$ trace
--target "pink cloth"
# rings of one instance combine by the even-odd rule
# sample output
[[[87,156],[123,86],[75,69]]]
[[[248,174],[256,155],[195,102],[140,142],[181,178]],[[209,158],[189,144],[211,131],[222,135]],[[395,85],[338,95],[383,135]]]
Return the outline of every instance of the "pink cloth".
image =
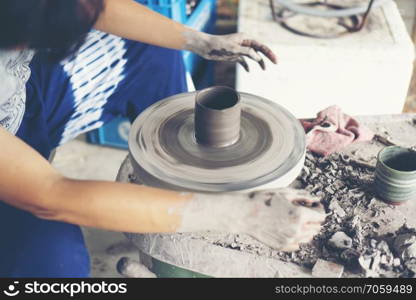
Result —
[[[323,156],[327,156],[342,149],[353,142],[368,141],[374,137],[374,133],[367,127],[359,124],[357,120],[343,113],[341,109],[337,106],[331,106],[326,109],[318,113],[317,117],[314,121],[306,120],[301,120],[307,136],[307,146],[309,150]]]

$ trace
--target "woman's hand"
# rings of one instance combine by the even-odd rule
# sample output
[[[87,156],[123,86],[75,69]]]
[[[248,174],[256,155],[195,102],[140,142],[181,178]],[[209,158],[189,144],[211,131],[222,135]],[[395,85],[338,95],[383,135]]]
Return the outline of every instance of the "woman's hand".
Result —
[[[196,31],[181,24],[165,17],[132,0],[105,0],[105,8],[95,25],[96,29],[129,39],[163,47],[181,50],[188,50],[210,60],[214,60],[238,62],[249,72],[249,67],[246,61],[246,58],[252,59],[260,65],[262,69],[265,69],[265,63],[262,54],[275,64],[277,61],[275,54],[265,45],[241,33],[226,35],[213,35]]]
[[[193,52],[207,59],[212,60],[237,62],[244,67],[245,70],[249,72],[249,67],[247,63],[246,58],[252,59],[258,63],[264,71],[266,67],[262,54],[275,64],[277,63],[277,59],[272,50],[265,45],[253,39],[248,38],[245,34],[241,33],[226,35],[212,35],[200,32],[189,30],[191,31],[185,31],[184,34],[186,40],[185,49]]]
[[[247,234],[275,249],[285,251],[293,251],[298,248],[299,244],[311,241],[314,235],[318,234],[326,217],[323,207],[319,202],[304,191],[286,188],[282,189],[261,191],[246,194],[242,193],[206,194],[195,194],[192,200],[186,204],[182,213],[182,224],[177,232],[186,232],[212,230],[222,232]]]
[[[300,244],[310,242],[315,235],[319,233],[326,216],[322,206],[319,201],[302,191],[290,189],[280,189],[282,190],[261,191],[250,194],[251,201],[249,211],[245,219],[245,223],[243,227],[243,231],[273,248],[285,251],[292,251],[297,250]]]

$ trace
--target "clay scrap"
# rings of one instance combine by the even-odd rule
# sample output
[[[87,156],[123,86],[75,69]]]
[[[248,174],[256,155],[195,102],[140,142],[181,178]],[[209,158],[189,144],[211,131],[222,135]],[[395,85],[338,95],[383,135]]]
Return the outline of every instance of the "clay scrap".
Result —
[[[325,159],[308,152],[304,169],[296,182],[295,187],[307,190],[316,196],[320,197],[329,215],[319,235],[309,244],[305,244],[297,251],[289,253],[274,250],[245,235],[228,235],[224,237],[206,236],[204,239],[216,245],[240,251],[273,258],[294,263],[311,270],[313,276],[372,277],[416,277],[416,229],[409,227],[405,224],[398,225],[396,230],[386,233],[383,229],[392,222],[389,211],[397,209],[375,198],[373,187],[374,169],[351,163],[352,158],[342,154],[334,154]]]

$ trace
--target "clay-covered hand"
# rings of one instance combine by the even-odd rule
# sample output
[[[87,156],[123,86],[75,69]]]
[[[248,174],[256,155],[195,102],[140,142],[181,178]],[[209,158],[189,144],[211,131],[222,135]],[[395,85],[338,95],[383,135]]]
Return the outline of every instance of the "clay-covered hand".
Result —
[[[318,234],[324,221],[326,216],[322,206],[319,201],[302,191],[290,189],[282,189],[280,190],[261,191],[252,193],[249,196],[251,201],[249,210],[241,225],[242,231],[257,239],[270,247],[284,251],[293,251],[299,248],[300,244],[310,242],[314,235]]]
[[[244,34],[240,33],[225,35],[212,35],[191,30],[184,33],[186,41],[184,49],[191,51],[207,59],[212,60],[236,62],[243,66],[246,71],[249,71],[249,66],[246,60],[246,57],[257,62],[264,71],[266,67],[262,54],[271,61],[276,64],[277,60],[276,56],[270,48],[263,44],[255,40],[248,37]]]
[[[184,206],[182,212],[182,223],[177,232],[186,232],[212,230],[222,232],[247,234],[267,245],[277,250],[290,251],[296,250],[301,243],[307,243],[320,231],[321,225],[324,221],[326,216],[321,203],[304,191],[286,188],[280,189],[253,192],[248,194],[240,193],[208,194],[194,194],[194,198]]]

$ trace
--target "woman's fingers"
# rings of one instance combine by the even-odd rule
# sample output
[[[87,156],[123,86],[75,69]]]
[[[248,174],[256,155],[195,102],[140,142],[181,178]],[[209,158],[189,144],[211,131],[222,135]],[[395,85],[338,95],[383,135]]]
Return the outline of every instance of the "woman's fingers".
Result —
[[[251,48],[244,48],[244,50],[243,55],[250,58],[258,63],[260,63],[259,64],[263,71],[264,70],[266,69],[265,63],[263,59],[256,51]]]
[[[247,72],[250,72],[249,66],[247,62],[244,57],[239,57],[237,61]]]
[[[265,45],[256,41],[256,40],[249,39],[245,39],[241,44],[242,46],[247,47],[253,49],[258,52],[262,53],[264,55],[271,61],[275,64],[277,64],[277,57],[271,49]]]
[[[300,198],[292,200],[292,202],[294,205],[306,207],[311,208],[318,208],[322,206],[319,201],[314,199],[310,199],[305,197],[306,198]]]
[[[301,243],[302,244],[306,244],[311,242],[316,234],[318,234],[321,228],[320,226],[312,227],[308,226],[310,227],[304,229],[304,233],[300,235],[296,235],[288,244],[283,247],[282,251],[288,252],[292,252],[298,250]]]
[[[300,209],[304,210],[302,216],[305,224],[306,223],[313,224],[313,223],[317,224],[321,224],[325,221],[326,217],[326,215],[322,209],[310,208],[302,208]]]

